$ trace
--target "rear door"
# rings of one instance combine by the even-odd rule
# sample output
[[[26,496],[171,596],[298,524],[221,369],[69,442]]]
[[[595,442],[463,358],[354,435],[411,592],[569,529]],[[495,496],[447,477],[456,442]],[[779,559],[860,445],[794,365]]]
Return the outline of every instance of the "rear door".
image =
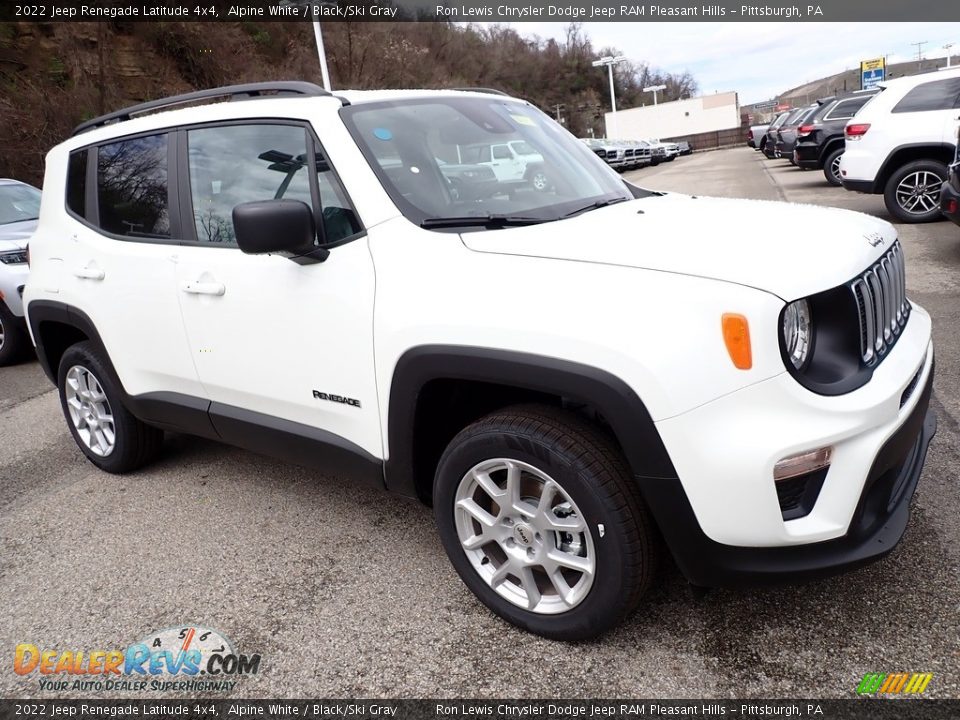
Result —
[[[176,160],[168,131],[155,131],[85,148],[70,154],[66,236],[57,249],[62,253],[59,293],[64,302],[86,313],[97,330],[126,391],[135,396],[162,392],[190,396],[203,395],[182,324],[175,286],[175,269],[180,233],[177,198],[172,189]]]

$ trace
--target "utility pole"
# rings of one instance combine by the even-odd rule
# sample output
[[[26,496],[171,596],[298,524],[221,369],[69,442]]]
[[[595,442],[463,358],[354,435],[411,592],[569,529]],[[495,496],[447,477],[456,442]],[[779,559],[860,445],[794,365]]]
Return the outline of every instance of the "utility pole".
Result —
[[[324,46],[319,21],[313,20],[313,27],[319,60],[321,68],[321,72],[324,89],[331,92],[331,84],[325,54]]]
[[[922,61],[923,57],[922,56],[922,46],[928,44],[928,41],[922,41],[918,42],[910,43],[910,44],[917,47],[917,59],[918,63]]]
[[[556,104],[552,106],[554,108],[557,122],[562,124],[561,111],[563,109],[565,109],[565,104]]]

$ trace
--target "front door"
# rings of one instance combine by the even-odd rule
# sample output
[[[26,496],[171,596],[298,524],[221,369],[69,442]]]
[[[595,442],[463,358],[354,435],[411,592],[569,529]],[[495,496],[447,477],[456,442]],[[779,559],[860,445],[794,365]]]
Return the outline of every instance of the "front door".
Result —
[[[335,174],[309,128],[302,124],[247,121],[226,125],[184,130],[180,141],[186,143],[188,171],[182,182],[189,182],[189,199],[184,192],[185,217],[192,215],[194,241],[183,247],[177,267],[178,291],[186,327],[201,381],[209,398],[214,424],[224,436],[242,425],[290,433],[355,446],[375,457],[383,457],[375,380],[373,346],[374,271],[367,240]],[[251,256],[237,249],[231,211],[240,203],[274,198],[299,200],[311,206],[324,233],[318,241],[336,245],[325,262],[302,266],[280,256]],[[256,447],[258,443],[227,437],[233,442]]]

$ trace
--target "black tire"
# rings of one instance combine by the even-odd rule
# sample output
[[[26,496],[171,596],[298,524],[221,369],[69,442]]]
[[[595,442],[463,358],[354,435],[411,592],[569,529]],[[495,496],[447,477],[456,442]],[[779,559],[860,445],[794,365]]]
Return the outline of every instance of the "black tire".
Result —
[[[510,407],[484,417],[461,431],[449,444],[438,465],[434,485],[434,510],[442,543],[454,567],[467,586],[492,611],[509,622],[541,636],[561,640],[579,640],[595,637],[621,622],[635,608],[652,581],[656,559],[654,527],[624,458],[606,435],[577,415],[547,406]],[[576,606],[556,614],[538,614],[505,600],[475,569],[459,541],[454,508],[459,484],[469,471],[480,463],[498,457],[529,464],[559,484],[579,510],[595,549],[595,576],[584,598]]]
[[[884,193],[884,199],[887,209],[896,220],[905,223],[925,223],[943,219],[939,205],[940,185],[948,179],[948,168],[944,163],[933,160],[919,160],[907,164],[895,171],[887,181]],[[933,192],[922,192],[927,209],[921,212],[915,212],[905,207],[911,200],[906,200],[901,204],[903,197],[897,190],[905,180],[909,185],[910,179],[914,175],[930,178],[929,182],[925,181],[919,185],[932,187],[934,175],[937,181]]]
[[[106,472],[120,474],[134,471],[152,460],[157,454],[162,443],[163,432],[140,421],[129,412],[122,402],[123,393],[114,378],[109,363],[90,342],[82,342],[69,347],[62,356],[58,370],[58,390],[64,417],[77,445],[90,462]],[[68,372],[76,365],[85,370],[97,380],[104,394],[113,418],[115,441],[112,451],[104,456],[98,455],[91,450],[82,439],[71,417],[67,404],[66,388]]]
[[[30,346],[29,336],[18,319],[11,313],[4,303],[0,300],[0,339],[0,367],[15,363],[26,356],[26,352]]]
[[[825,178],[830,185],[838,187],[842,185],[841,179],[838,168],[835,164],[843,153],[845,149],[841,147],[830,152],[825,158],[823,164],[823,173]]]

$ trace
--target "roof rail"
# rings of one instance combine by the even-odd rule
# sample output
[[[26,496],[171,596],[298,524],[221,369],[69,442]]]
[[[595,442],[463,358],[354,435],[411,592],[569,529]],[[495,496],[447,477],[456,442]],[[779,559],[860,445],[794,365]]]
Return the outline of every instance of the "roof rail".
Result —
[[[129,120],[132,116],[198,101],[220,98],[244,98],[248,99],[262,97],[266,94],[278,95],[323,96],[331,96],[331,93],[312,83],[300,81],[280,81],[242,84],[202,90],[141,103],[83,122],[74,129],[72,136],[112,123]]]
[[[496,89],[479,87],[458,87],[449,89],[456,91],[484,93],[511,97],[508,93]]]

